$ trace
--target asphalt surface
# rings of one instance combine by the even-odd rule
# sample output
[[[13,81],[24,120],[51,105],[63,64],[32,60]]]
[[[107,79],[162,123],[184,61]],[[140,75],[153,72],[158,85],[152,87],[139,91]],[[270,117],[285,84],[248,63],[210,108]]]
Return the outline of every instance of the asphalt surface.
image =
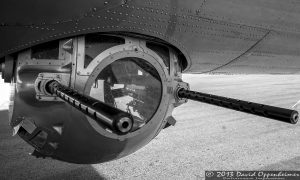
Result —
[[[149,144],[137,152],[125,158],[103,164],[91,165],[76,165],[50,160],[36,159],[28,155],[33,149],[19,138],[11,136],[12,132],[8,125],[7,104],[8,89],[0,82],[1,97],[0,118],[0,179],[131,179],[203,179],[205,170],[300,170],[300,124],[294,125],[268,119],[191,101],[175,110],[173,114],[177,121],[176,126],[164,130]],[[292,75],[271,75],[265,76],[257,75],[185,75],[184,79],[191,84],[191,89],[209,93],[287,108],[293,106],[300,98],[300,76]]]

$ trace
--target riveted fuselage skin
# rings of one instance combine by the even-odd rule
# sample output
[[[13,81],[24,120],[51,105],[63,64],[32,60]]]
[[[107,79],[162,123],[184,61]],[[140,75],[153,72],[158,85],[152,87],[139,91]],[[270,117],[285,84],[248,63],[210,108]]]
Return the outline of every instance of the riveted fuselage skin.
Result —
[[[91,0],[87,1],[73,0],[54,1],[47,0],[42,2],[32,1],[22,1],[13,0],[9,1],[1,1],[0,6],[0,57],[40,43],[72,36],[96,32],[127,32],[143,34],[164,40],[175,46],[184,54],[188,61],[188,65],[184,72],[207,72],[242,73],[246,74],[253,73],[267,74],[272,73],[299,73],[300,63],[299,59],[300,39],[300,3],[292,0],[248,0],[244,1],[236,0],[190,0],[186,1],[174,0],[114,0],[110,1],[102,0]]]

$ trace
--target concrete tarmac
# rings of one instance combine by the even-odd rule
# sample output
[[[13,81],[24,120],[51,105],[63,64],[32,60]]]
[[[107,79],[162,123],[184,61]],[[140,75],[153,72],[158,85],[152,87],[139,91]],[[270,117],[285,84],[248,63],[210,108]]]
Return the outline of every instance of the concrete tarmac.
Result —
[[[203,179],[205,170],[300,170],[300,124],[293,125],[260,117],[201,103],[189,101],[188,103],[176,109],[173,114],[177,121],[176,126],[162,131],[150,144],[133,154],[125,158],[103,164],[89,165],[75,165],[48,159],[37,159],[28,155],[33,149],[18,137],[11,137],[12,132],[8,124],[8,114],[5,108],[0,109],[0,179],[123,179]],[[214,94],[287,108],[291,108],[300,98],[300,76],[290,75],[185,75],[184,79],[191,84],[191,89]],[[4,87],[0,82],[0,90]],[[7,103],[0,102],[5,107]]]

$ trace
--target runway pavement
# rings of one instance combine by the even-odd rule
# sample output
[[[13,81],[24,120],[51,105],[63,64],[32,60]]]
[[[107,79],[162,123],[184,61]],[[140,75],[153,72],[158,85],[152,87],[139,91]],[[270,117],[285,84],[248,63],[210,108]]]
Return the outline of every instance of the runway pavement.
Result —
[[[2,110],[0,110],[0,179],[131,179],[202,179],[204,175],[204,170],[300,170],[300,124],[296,125],[289,124],[209,105],[191,101],[177,109],[173,114],[177,121],[176,126],[164,130],[149,144],[137,152],[125,158],[103,164],[91,165],[77,165],[48,160],[36,159],[28,155],[33,149],[19,138],[11,136],[11,131],[8,125],[7,108],[6,98],[1,98]],[[295,104],[300,98],[300,76],[291,75],[186,75],[183,78],[191,84],[191,89],[214,94],[288,108]],[[1,97],[8,97],[7,92],[0,82]]]

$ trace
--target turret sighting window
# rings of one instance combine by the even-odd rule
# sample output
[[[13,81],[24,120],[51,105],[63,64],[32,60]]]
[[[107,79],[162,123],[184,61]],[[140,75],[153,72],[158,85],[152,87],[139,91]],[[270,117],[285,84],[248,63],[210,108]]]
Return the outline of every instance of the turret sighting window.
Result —
[[[156,112],[160,103],[162,95],[162,84],[161,79],[158,73],[154,67],[149,63],[142,59],[136,58],[124,58],[114,62],[103,69],[103,71],[97,76],[96,80],[91,89],[90,95],[95,98],[107,104],[129,113],[133,116],[134,122],[134,129],[138,129],[147,123],[152,117]]]

